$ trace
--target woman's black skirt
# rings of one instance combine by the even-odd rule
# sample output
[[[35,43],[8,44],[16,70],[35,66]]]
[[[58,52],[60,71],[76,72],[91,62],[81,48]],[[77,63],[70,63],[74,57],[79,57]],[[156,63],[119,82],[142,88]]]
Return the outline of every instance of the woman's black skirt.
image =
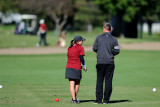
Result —
[[[81,79],[82,78],[82,74],[81,70],[76,69],[72,68],[66,68],[65,77],[65,78],[70,79],[68,78],[75,79]]]

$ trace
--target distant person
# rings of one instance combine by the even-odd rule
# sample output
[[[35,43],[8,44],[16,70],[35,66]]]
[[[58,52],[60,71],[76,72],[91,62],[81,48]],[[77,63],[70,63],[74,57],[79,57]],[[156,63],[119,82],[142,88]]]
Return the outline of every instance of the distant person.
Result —
[[[37,21],[35,19],[31,21],[31,34],[36,34],[37,32]]]
[[[16,34],[26,34],[26,26],[24,21],[22,21],[16,25],[15,35]]]
[[[17,34],[21,34],[21,31],[19,31],[19,27],[20,23],[17,23],[16,26],[16,28],[14,33]]]
[[[80,81],[82,77],[81,66],[81,62],[84,68],[83,70],[86,71],[87,71],[87,70],[84,58],[85,53],[84,52],[84,48],[82,46],[84,40],[85,42],[85,39],[80,36],[75,36],[73,40],[72,39],[71,44],[69,48],[68,49],[67,55],[68,59],[66,67],[65,78],[67,78],[69,81],[70,88],[70,92],[72,97],[71,103],[78,104],[76,103],[80,103],[78,99],[76,97],[79,89]]]
[[[57,43],[57,46],[60,47],[65,47],[66,45],[66,37],[65,32],[63,32],[60,38]]]
[[[115,66],[114,61],[114,56],[118,54],[119,54],[120,51],[118,43],[116,38],[111,35],[111,30],[112,28],[110,24],[109,23],[105,23],[103,27],[103,34],[100,35],[96,37],[93,47],[93,51],[97,53],[97,63],[96,67],[97,71],[97,75],[96,92],[96,102],[95,100],[94,104],[101,104],[103,98],[103,104],[108,104],[111,96],[112,90],[112,80]],[[103,82],[105,78],[105,83],[104,98],[103,95]]]
[[[92,28],[93,28],[91,23],[90,22],[87,26],[87,31],[88,33],[92,32]]]
[[[26,26],[24,21],[20,22],[18,29],[21,35],[22,34],[26,34],[26,30],[25,26]]]
[[[41,19],[40,21],[40,25],[38,33],[39,33],[40,37],[39,46],[41,46],[41,42],[44,41],[44,45],[47,46],[46,38],[47,30],[47,29],[44,19]]]

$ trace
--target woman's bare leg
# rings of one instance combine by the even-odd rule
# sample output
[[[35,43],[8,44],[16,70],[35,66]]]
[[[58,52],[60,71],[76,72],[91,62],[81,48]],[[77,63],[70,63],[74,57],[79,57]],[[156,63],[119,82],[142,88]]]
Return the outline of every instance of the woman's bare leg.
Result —
[[[71,95],[73,100],[76,100],[76,97],[75,92],[76,94],[75,87],[75,80],[71,79],[69,79],[70,91]]]
[[[80,80],[76,80],[75,83],[75,98],[78,93],[80,84]]]

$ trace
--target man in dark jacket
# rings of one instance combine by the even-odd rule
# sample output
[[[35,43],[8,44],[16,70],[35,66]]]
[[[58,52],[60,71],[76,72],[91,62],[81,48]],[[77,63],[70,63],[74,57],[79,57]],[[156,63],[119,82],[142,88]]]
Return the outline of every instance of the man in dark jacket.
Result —
[[[116,38],[111,35],[111,30],[112,28],[110,24],[108,23],[106,23],[103,27],[103,34],[100,35],[96,37],[93,47],[93,51],[97,53],[97,63],[96,67],[97,71],[97,75],[96,92],[96,102],[95,100],[94,104],[98,104],[102,103],[102,98],[103,100],[103,104],[108,104],[109,102],[112,91],[112,80],[115,66],[114,63],[114,56],[118,54],[119,54],[120,51],[118,43]],[[105,82],[104,99],[103,96],[103,82],[105,78]]]

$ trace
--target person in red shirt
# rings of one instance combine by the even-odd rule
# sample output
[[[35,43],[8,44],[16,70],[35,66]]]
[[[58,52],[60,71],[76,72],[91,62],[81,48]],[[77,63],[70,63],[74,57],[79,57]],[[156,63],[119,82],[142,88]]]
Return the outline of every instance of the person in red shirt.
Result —
[[[80,36],[75,36],[73,40],[72,39],[71,44],[69,48],[68,47],[68,51],[67,55],[68,59],[66,67],[65,77],[69,80],[70,90],[70,94],[71,92],[72,99],[71,103],[76,103],[74,104],[80,103],[78,99],[76,97],[79,89],[80,81],[82,77],[81,69],[82,69],[81,64],[81,62],[83,66],[83,70],[86,71],[87,71],[87,69],[85,64],[84,55],[85,57],[84,49],[81,45],[84,43],[82,42],[86,40]]]
[[[42,39],[44,41],[44,45],[47,46],[46,38],[47,30],[47,29],[44,19],[41,19],[40,22],[39,32],[38,30],[39,34],[40,32],[40,37],[39,46],[41,46]]]

